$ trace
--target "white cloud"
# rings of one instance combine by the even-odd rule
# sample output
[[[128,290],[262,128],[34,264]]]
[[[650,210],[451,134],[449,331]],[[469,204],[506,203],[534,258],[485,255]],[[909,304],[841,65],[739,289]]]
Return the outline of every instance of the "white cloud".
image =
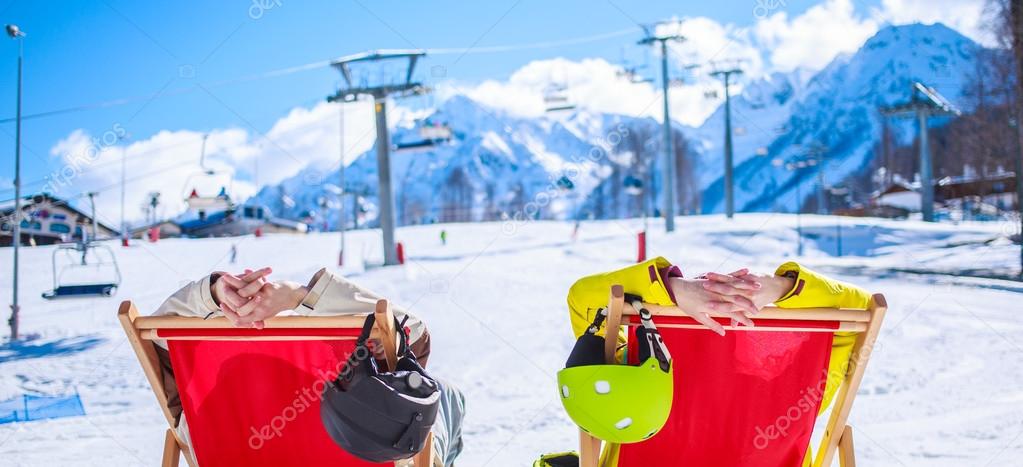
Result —
[[[987,28],[989,19],[986,15],[984,0],[882,0],[881,9],[874,11],[874,16],[893,24],[899,24],[915,22],[930,23],[941,22],[980,43],[988,47],[997,45],[994,37]]]
[[[579,107],[591,111],[650,117],[661,119],[663,115],[659,83],[633,82],[622,73],[623,69],[602,59],[587,59],[578,61],[559,59],[533,61],[518,70],[506,81],[489,80],[477,85],[452,84],[440,87],[439,96],[442,100],[456,93],[461,93],[486,105],[501,109],[518,117],[538,117],[545,114],[544,94],[551,87],[564,87],[564,91],[553,94],[562,94]],[[671,88],[672,119],[689,124],[700,124],[718,104],[703,97],[706,85],[688,84]]]
[[[673,20],[658,26],[657,33],[678,32],[689,39],[683,43],[670,46],[671,76],[685,80],[670,90],[672,119],[697,127],[721,104],[722,84],[708,75],[716,62],[740,61],[745,74],[732,93],[741,92],[741,84],[777,71],[788,72],[798,69],[819,70],[840,54],[854,52],[883,25],[940,21],[983,43],[992,43],[983,27],[983,0],[882,0],[881,7],[857,9],[852,0],[826,0],[793,17],[783,9],[768,11],[750,27],[740,27],[705,17],[690,17]],[[567,95],[591,110],[661,118],[660,82],[635,84],[619,75],[620,67],[599,59],[589,59],[576,62],[563,59],[533,61],[517,71],[506,81],[489,80],[476,85],[450,85],[444,95],[460,92],[488,105],[522,116],[538,116],[543,114],[543,89],[552,83],[565,85]],[[656,50],[647,50],[652,68],[644,70],[645,76],[659,78],[659,56]],[[703,65],[693,72],[686,71],[683,66],[694,63]],[[717,98],[706,98],[705,93],[716,90]]]
[[[753,27],[753,33],[759,46],[768,55],[773,71],[790,71],[797,68],[821,69],[840,53],[856,51],[878,28],[878,22],[872,19],[858,17],[851,0],[829,0],[821,4],[812,7],[802,14],[790,19],[785,11],[776,13],[758,21]]]
[[[131,131],[116,124],[98,136],[79,129],[56,143],[50,150],[50,155],[58,159],[60,168],[46,177],[48,182],[42,189],[60,197],[74,197],[89,191],[100,191],[96,199],[98,216],[105,222],[117,226],[120,218],[121,157],[125,155],[125,216],[128,222],[142,220],[142,207],[149,192],[161,192],[162,216],[173,216],[184,210],[183,198],[194,188],[204,195],[214,195],[223,185],[235,199],[244,199],[254,194],[259,186],[280,181],[294,175],[307,166],[325,171],[336,169],[339,157],[340,112],[337,104],[320,103],[311,108],[296,108],[280,119],[262,136],[241,128],[215,129],[207,133],[205,167],[214,171],[214,175],[207,175],[199,164],[204,132],[191,130],[161,131],[143,140],[134,141],[119,139]],[[347,163],[373,146],[375,136],[372,102],[359,102],[345,104],[345,152]],[[393,121],[406,114],[398,107],[389,117]]]

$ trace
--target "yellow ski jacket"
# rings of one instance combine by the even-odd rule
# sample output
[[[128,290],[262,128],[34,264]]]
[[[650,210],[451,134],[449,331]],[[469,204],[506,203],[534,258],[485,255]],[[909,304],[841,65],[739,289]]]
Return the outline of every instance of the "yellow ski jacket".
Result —
[[[598,309],[607,306],[611,285],[622,284],[626,293],[638,295],[646,302],[659,305],[670,306],[674,304],[660,271],[673,265],[664,258],[658,257],[619,270],[587,276],[579,280],[571,287],[567,298],[574,335],[577,339],[592,322]],[[787,262],[777,268],[775,275],[784,275],[795,279],[795,286],[774,304],[779,307],[795,309],[802,308],[827,307],[867,309],[872,295],[861,288],[833,279],[793,262]],[[850,358],[856,334],[851,332],[835,333],[829,365],[829,375],[820,411],[828,407],[842,381]],[[624,330],[619,333],[618,339],[620,348],[626,343],[626,335]]]

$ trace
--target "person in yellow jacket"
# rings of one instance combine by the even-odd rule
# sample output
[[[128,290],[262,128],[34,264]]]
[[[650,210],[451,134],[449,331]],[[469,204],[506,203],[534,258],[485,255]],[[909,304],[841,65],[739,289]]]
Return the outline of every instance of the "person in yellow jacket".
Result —
[[[867,309],[872,296],[862,288],[830,278],[794,262],[787,262],[778,267],[774,274],[754,274],[745,269],[728,274],[710,273],[694,278],[685,278],[680,269],[661,256],[622,269],[584,277],[571,286],[567,298],[574,335],[577,339],[592,322],[597,310],[607,305],[610,287],[616,284],[622,285],[625,293],[640,296],[644,302],[666,306],[677,306],[681,311],[719,334],[724,335],[725,329],[711,317],[729,317],[732,322],[749,326],[753,324],[749,318],[768,304],[790,309],[824,307]],[[829,365],[829,373],[821,406],[821,411],[828,407],[844,377],[856,336],[854,332],[839,332],[835,334]],[[624,357],[625,331],[621,330],[618,337],[620,362]],[[616,459],[616,451],[609,455]]]

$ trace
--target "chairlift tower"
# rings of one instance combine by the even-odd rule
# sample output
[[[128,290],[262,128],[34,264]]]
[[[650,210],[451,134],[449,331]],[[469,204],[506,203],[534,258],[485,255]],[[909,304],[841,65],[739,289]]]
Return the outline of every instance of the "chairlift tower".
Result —
[[[426,54],[421,50],[375,50],[342,57],[331,62],[331,66],[337,69],[342,75],[345,86],[327,98],[328,102],[349,102],[357,100],[361,96],[368,95],[373,98],[376,123],[376,146],[378,173],[379,220],[383,238],[384,265],[399,265],[394,236],[395,224],[395,211],[390,169],[390,142],[386,114],[386,99],[392,96],[401,97],[424,92],[425,88],[421,84],[412,80],[417,61]],[[402,71],[396,79],[392,76],[388,79],[387,74],[395,71]]]
[[[913,82],[910,101],[892,106],[880,108],[880,112],[886,116],[902,116],[910,114],[915,115],[918,122],[920,143],[919,148],[921,188],[921,211],[924,222],[934,222],[934,194],[932,161],[928,143],[927,124],[930,116],[946,116],[961,115],[959,111],[934,89],[926,86],[920,82]]]
[[[674,226],[675,178],[676,164],[669,109],[669,88],[671,84],[668,74],[668,65],[667,61],[668,51],[667,45],[669,41],[680,43],[686,40],[683,35],[676,33],[657,34],[656,30],[658,25],[667,23],[660,23],[650,26],[643,26],[645,37],[638,42],[639,45],[650,45],[659,44],[661,55],[661,70],[663,102],[664,159],[663,170],[664,174],[663,207],[666,232],[674,232]]]
[[[725,93],[725,119],[724,152],[725,213],[727,219],[732,219],[734,215],[733,160],[733,148],[731,122],[730,97],[730,82],[732,75],[739,75],[744,72],[738,66],[737,60],[732,66],[719,67],[714,63],[714,70],[709,74],[714,77],[722,79]]]
[[[816,195],[817,213],[822,215],[828,214],[828,210],[826,209],[825,182],[824,172],[825,168],[824,157],[830,149],[829,147],[819,141],[812,141],[806,149],[807,155],[809,159],[810,165],[816,165],[816,171],[818,190],[817,188]]]

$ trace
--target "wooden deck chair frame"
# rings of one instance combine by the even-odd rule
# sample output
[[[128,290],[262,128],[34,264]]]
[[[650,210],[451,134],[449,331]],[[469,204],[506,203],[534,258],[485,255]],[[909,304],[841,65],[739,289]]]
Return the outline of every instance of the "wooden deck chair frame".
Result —
[[[767,327],[723,326],[730,331],[759,332],[785,331],[828,332],[858,332],[846,372],[846,377],[832,402],[832,410],[812,463],[812,467],[830,467],[836,451],[839,455],[839,462],[841,467],[855,467],[852,427],[847,423],[851,408],[875,343],[887,309],[885,297],[881,294],[874,294],[867,309],[812,308],[792,309],[783,309],[775,307],[766,307],[752,320],[773,319],[804,321],[838,321],[839,329],[824,329],[817,327]],[[613,285],[610,294],[606,330],[619,329],[625,315],[638,315],[638,311],[624,301],[624,288],[619,285]],[[602,441],[580,429],[580,467],[599,467]],[[643,304],[655,316],[685,316],[677,307]],[[607,339],[605,343],[605,360],[609,363],[614,363],[616,339]],[[658,327],[702,329],[702,324],[665,324]]]
[[[196,467],[188,446],[175,432],[175,419],[169,410],[154,339],[229,340],[353,340],[354,337],[330,336],[285,336],[247,337],[219,336],[157,337],[157,329],[180,329],[203,330],[229,329],[234,327],[223,316],[206,319],[194,317],[170,316],[141,316],[132,301],[123,301],[118,310],[118,318],[151,386],[169,426],[165,433],[163,458],[161,465],[165,467],[177,467],[182,453],[190,467]],[[345,328],[362,329],[367,314],[318,317],[298,316],[280,316],[265,320],[265,329],[316,328],[330,329]],[[378,300],[375,309],[376,318],[372,336],[379,339],[383,345],[388,366],[393,369],[397,359],[396,352],[397,338],[393,315],[386,300]],[[428,467],[432,465],[433,453],[433,434],[431,433],[422,450],[412,458],[414,467]]]

